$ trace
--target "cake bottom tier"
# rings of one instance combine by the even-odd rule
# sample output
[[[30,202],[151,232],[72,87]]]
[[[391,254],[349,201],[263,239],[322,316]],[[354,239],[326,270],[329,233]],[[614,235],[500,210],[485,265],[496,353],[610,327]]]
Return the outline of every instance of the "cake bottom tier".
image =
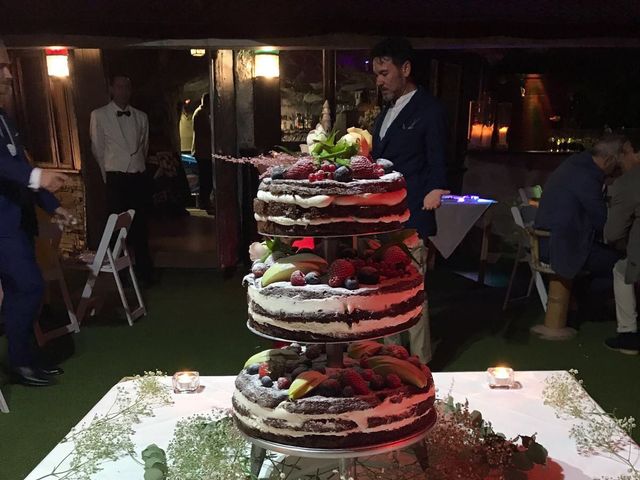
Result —
[[[383,408],[376,408],[375,411],[367,412],[343,410],[340,414],[334,416],[329,413],[322,413],[305,415],[293,414],[290,419],[285,415],[280,415],[269,412],[256,413],[252,408],[247,406],[246,400],[237,390],[233,398],[234,416],[237,427],[248,436],[276,443],[298,447],[329,449],[344,449],[374,446],[401,440],[417,433],[428,429],[434,425],[437,415],[434,406],[435,397],[432,391],[407,408],[400,404],[388,404]]]

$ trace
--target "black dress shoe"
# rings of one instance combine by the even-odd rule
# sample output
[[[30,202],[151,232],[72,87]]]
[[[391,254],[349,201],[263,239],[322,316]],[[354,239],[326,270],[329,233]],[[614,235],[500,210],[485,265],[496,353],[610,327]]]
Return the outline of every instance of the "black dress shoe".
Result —
[[[38,371],[38,370],[31,367],[18,367],[11,370],[11,382],[21,384],[27,386],[47,386],[54,385],[54,381]]]
[[[41,373],[46,375],[55,376],[64,374],[64,370],[59,366],[55,365],[48,365],[46,366],[41,366],[37,368],[37,371]]]

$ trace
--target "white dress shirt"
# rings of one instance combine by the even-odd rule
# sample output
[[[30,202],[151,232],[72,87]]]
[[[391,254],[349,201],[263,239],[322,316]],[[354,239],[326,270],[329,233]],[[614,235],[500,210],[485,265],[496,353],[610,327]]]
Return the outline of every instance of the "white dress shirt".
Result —
[[[380,131],[380,139],[384,138],[389,127],[403,109],[411,99],[417,90],[416,88],[410,92],[403,95],[398,98],[393,106],[388,109],[384,118]]]
[[[93,153],[100,167],[104,178],[106,172],[124,172],[128,173],[143,172],[145,168],[145,163],[148,146],[148,119],[145,113],[130,106],[122,110],[112,101],[108,104],[92,112],[90,130]],[[119,111],[129,112],[129,115],[118,115]]]

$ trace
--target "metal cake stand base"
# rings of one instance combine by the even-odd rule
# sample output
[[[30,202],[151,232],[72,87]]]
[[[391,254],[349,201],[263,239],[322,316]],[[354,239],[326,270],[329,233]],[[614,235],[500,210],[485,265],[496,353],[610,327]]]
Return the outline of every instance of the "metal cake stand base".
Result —
[[[427,428],[402,439],[381,444],[345,449],[320,449],[287,445],[252,437],[241,431],[242,435],[252,444],[251,453],[251,472],[252,478],[258,478],[265,459],[267,450],[279,453],[288,456],[329,460],[338,460],[339,478],[351,479],[356,480],[356,458],[383,454],[409,447],[413,449],[423,469],[427,469],[426,457],[426,445],[423,440],[436,423],[435,415]]]

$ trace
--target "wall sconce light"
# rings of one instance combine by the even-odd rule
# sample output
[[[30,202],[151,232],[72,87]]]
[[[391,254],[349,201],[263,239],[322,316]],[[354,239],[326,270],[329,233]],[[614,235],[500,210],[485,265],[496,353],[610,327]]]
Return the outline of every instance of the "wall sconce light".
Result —
[[[279,77],[279,51],[273,48],[263,48],[255,52],[254,75],[256,77],[265,77],[270,78]]]
[[[64,47],[50,47],[45,49],[48,76],[65,78],[69,76],[68,57],[68,49]]]
[[[191,56],[196,57],[201,57],[205,56],[206,52],[206,50],[204,49],[200,49],[192,48],[194,49],[190,49],[190,52]]]

